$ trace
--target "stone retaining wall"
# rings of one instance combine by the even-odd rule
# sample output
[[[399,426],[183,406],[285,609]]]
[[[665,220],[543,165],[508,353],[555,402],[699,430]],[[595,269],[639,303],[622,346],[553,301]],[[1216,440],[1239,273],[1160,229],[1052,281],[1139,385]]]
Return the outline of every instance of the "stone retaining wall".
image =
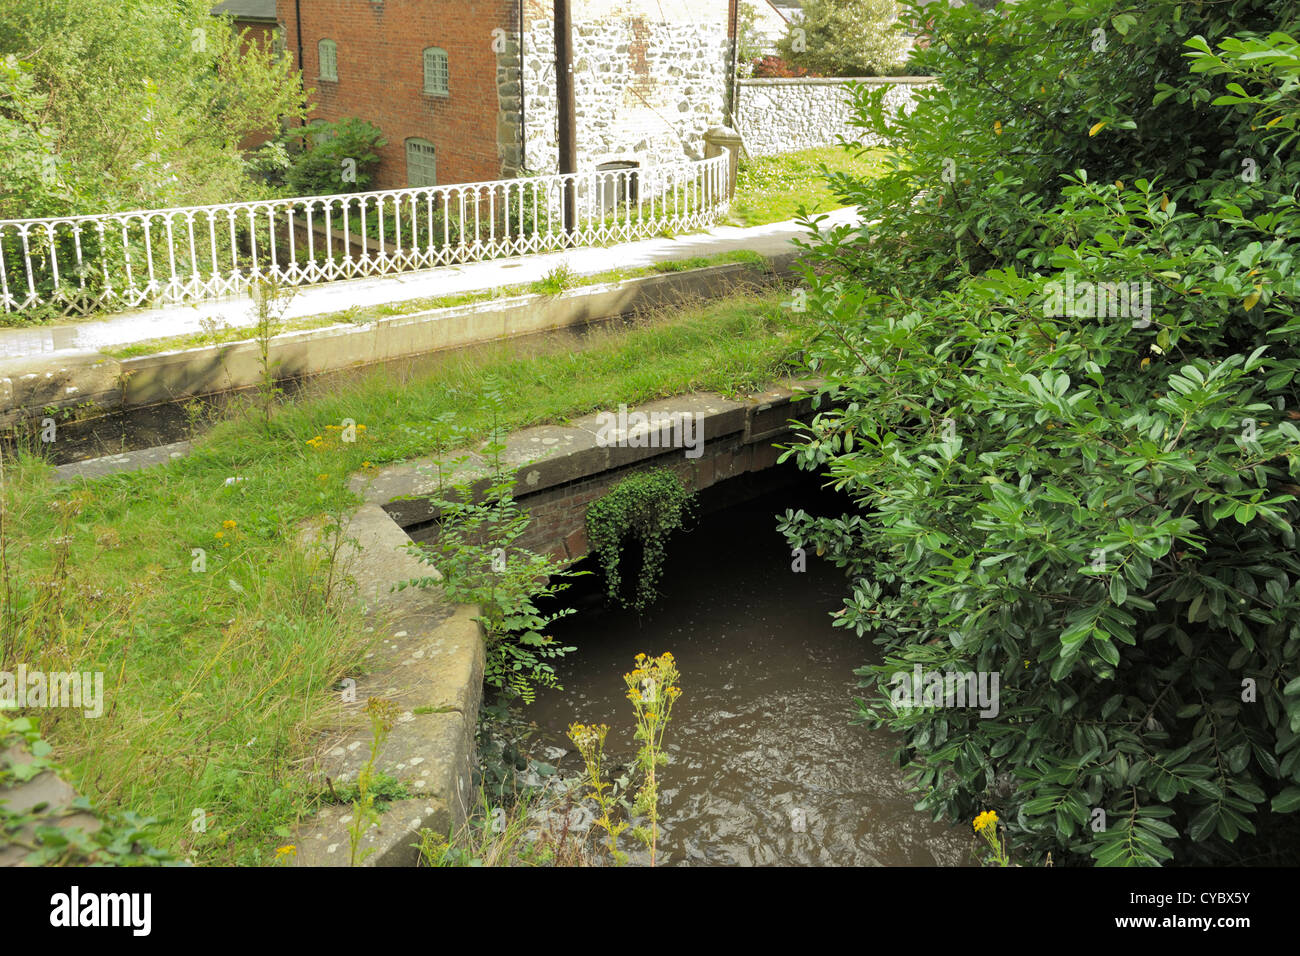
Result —
[[[736,122],[747,153],[752,156],[764,156],[837,144],[840,138],[861,139],[862,131],[850,126],[849,85],[856,83],[887,86],[886,103],[891,110],[901,106],[911,109],[916,87],[933,81],[926,77],[873,77],[869,78],[838,78],[750,79],[737,81]]]

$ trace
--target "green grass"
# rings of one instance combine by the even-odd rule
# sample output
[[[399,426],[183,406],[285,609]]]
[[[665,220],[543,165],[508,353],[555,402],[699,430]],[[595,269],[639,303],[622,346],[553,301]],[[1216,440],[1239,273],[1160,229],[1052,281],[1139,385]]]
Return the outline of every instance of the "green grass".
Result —
[[[577,275],[563,265],[541,280],[484,290],[439,297],[427,297],[367,307],[360,307],[288,320],[280,326],[279,333],[322,328],[347,323],[360,325],[384,318],[531,294],[557,295],[568,289],[660,274],[734,263],[747,263],[758,269],[766,268],[766,260],[760,254],[746,250],[734,250],[710,256],[699,256],[681,260],[658,262],[648,266],[608,270],[594,275]],[[163,352],[252,340],[254,331],[249,327],[235,328],[227,326],[214,330],[148,340],[102,350],[104,354],[120,359],[136,357]]]
[[[731,206],[731,215],[738,224],[747,226],[765,224],[795,218],[801,205],[811,212],[826,212],[844,205],[829,191],[822,168],[862,176],[870,176],[878,169],[884,150],[873,149],[856,156],[837,145],[765,157],[753,157],[739,164],[736,193]]]
[[[721,301],[624,330],[594,330],[580,351],[525,358],[511,343],[445,356],[435,371],[407,378],[376,370],[320,396],[280,408],[267,424],[251,412],[220,423],[183,459],[147,471],[55,484],[44,461],[27,456],[5,468],[1,594],[14,593],[0,622],[0,670],[23,661],[32,669],[104,671],[107,707],[98,720],[51,708],[40,714],[42,729],[71,773],[71,782],[106,809],[129,810],[161,820],[154,842],[208,864],[265,864],[295,822],[328,798],[307,782],[314,730],[338,721],[340,679],[360,673],[369,641],[355,603],[323,593],[327,566],[293,546],[301,521],[348,511],[356,502],[346,483],[357,470],[426,454],[431,450],[432,423],[447,414],[471,436],[484,436],[492,425],[480,396],[489,382],[510,399],[505,427],[515,429],[701,389],[733,394],[763,388],[786,372],[785,360],[803,339],[804,328],[775,295]],[[335,429],[346,417],[366,426],[355,445],[340,443]],[[192,572],[194,548],[206,549],[206,571]],[[206,814],[207,832],[192,832],[195,810]]]

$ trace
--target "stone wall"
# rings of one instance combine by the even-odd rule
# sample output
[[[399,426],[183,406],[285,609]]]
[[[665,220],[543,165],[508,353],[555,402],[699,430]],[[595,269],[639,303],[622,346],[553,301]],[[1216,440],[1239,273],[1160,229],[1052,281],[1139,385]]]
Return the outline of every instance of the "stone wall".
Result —
[[[725,5],[698,0],[663,0],[650,11],[640,5],[612,0],[576,0],[573,4],[574,80],[577,121],[578,169],[587,169],[606,162],[633,162],[643,165],[704,158],[704,131],[723,122],[729,59]],[[549,3],[526,3],[521,82],[517,33],[512,35],[497,55],[499,117],[498,134],[506,176],[517,172],[510,161],[522,155],[522,169],[537,174],[555,172],[558,167],[555,80],[554,28]],[[519,135],[520,95],[524,114],[523,136]]]
[[[862,132],[849,125],[849,83],[887,84],[886,103],[891,110],[900,105],[909,106],[914,102],[914,88],[933,81],[927,77],[749,79],[738,81],[736,120],[747,153],[757,157],[837,144],[840,136],[859,138]]]

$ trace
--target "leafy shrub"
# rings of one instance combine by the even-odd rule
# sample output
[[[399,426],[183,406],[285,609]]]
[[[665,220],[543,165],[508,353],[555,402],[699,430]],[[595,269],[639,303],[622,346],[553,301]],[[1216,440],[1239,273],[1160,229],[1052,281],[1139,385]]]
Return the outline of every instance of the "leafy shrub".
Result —
[[[897,26],[898,6],[893,0],[802,0],[802,17],[790,25],[789,33],[776,44],[781,58],[793,65],[827,76],[865,76],[888,75],[898,70],[903,59],[903,38]]]
[[[107,4],[94,0],[61,0],[56,4],[27,4],[9,1],[0,12],[0,218],[55,216],[245,200],[263,193],[250,179],[238,145],[245,137],[304,114],[302,80],[289,58],[279,57],[266,44],[245,44],[228,19],[213,18],[211,4],[154,0]]]
[[[299,195],[323,195],[364,191],[371,181],[379,159],[378,150],[387,144],[381,129],[365,120],[351,117],[332,123],[319,123],[298,128],[293,134],[304,142],[304,149],[294,159],[285,176],[287,184]]]
[[[803,67],[797,66],[778,56],[770,55],[755,59],[752,63],[752,75],[756,78],[778,78],[817,77],[821,75],[810,71]]]
[[[27,866],[75,866],[98,865],[136,866],[175,865],[178,861],[170,852],[157,848],[145,838],[156,821],[129,812],[118,815],[97,810],[85,797],[77,797],[70,805],[70,810],[93,816],[101,825],[92,832],[76,827],[60,827],[46,815],[52,811],[41,803],[28,812],[17,812],[0,801],[0,837],[6,843],[22,838],[29,843],[30,851],[24,859]],[[63,769],[49,756],[52,750],[29,717],[9,717],[0,712],[0,788],[16,787],[45,772],[61,774]],[[10,752],[26,751],[30,759],[23,761],[12,759]]]
[[[436,575],[399,583],[398,591],[410,586],[439,587],[451,602],[478,604],[485,640],[485,684],[496,689],[507,702],[517,697],[531,704],[539,687],[559,687],[552,662],[577,648],[560,645],[544,631],[557,619],[574,612],[571,608],[543,614],[537,604],[569,587],[566,578],[586,572],[567,572],[566,562],[549,555],[539,555],[517,544],[533,520],[513,497],[514,478],[505,472],[501,423],[506,397],[493,382],[484,386],[480,399],[493,413],[491,437],[481,450],[492,464],[490,484],[478,494],[468,482],[448,485],[445,479],[466,461],[464,457],[435,461],[438,491],[428,498],[439,517],[437,536],[424,548],[414,548],[415,557],[436,569]],[[425,434],[440,454],[465,437],[447,416],[428,425]]]
[[[431,496],[430,501],[440,512],[440,531],[428,550],[416,551],[418,559],[435,567],[442,578],[428,577],[400,584],[399,590],[409,585],[441,587],[452,602],[478,604],[485,636],[486,656],[484,682],[505,696],[532,703],[538,687],[558,687],[553,661],[576,648],[559,645],[544,631],[557,619],[572,612],[571,608],[544,615],[536,604],[568,587],[562,561],[515,546],[532,521],[513,499],[510,482],[497,482],[477,501],[467,486],[458,487],[451,496]]]
[[[929,5],[931,46],[914,54],[914,71],[939,75],[910,115],[886,113],[881,93],[856,92],[857,125],[891,137],[898,151],[880,179],[833,174],[832,185],[868,225],[838,229],[816,247],[806,277],[819,335],[808,355],[825,405],[786,456],[823,472],[858,501],[858,512],[829,518],[789,513],[782,524],[792,546],[816,545],[855,581],[835,624],[872,637],[884,662],[867,668],[861,718],[904,734],[900,753],[935,816],[965,821],[992,807],[1006,824],[1017,859],[1114,864],[1221,862],[1296,848],[1300,791],[1300,564],[1295,555],[1300,459],[1296,283],[1291,266],[1300,220],[1292,193],[1300,168],[1291,146],[1300,117],[1300,49],[1293,38],[1299,5],[1245,0],[1213,4],[1029,1],[994,11]],[[899,704],[896,675],[923,670],[1000,673],[999,713],[984,719],[970,708]]]

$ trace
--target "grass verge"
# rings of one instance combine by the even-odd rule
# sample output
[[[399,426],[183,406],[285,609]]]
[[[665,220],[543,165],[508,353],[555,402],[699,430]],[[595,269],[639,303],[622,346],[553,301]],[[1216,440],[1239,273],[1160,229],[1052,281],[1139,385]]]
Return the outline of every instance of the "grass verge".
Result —
[[[739,225],[750,226],[795,219],[801,206],[809,212],[825,212],[844,206],[827,185],[823,170],[867,177],[878,171],[885,150],[871,149],[856,155],[838,146],[830,146],[765,157],[752,157],[741,162],[738,169],[736,191],[731,208],[731,216]]]

